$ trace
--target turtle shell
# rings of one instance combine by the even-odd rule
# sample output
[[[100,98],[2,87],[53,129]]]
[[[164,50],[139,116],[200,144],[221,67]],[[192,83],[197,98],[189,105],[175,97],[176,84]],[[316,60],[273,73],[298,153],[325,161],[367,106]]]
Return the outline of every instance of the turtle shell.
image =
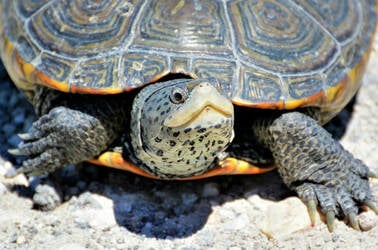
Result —
[[[40,84],[66,92],[98,94],[112,94],[131,90],[156,81],[169,74],[180,73],[196,78],[215,77],[220,83],[225,93],[238,105],[261,108],[291,109],[306,106],[318,106],[328,111],[338,110],[356,93],[367,58],[375,24],[377,8],[375,0],[349,0],[335,1],[313,0],[260,0],[208,1],[158,0],[108,0],[104,1],[70,0],[1,0],[0,45],[1,56],[10,75],[20,89],[32,94],[34,84]]]

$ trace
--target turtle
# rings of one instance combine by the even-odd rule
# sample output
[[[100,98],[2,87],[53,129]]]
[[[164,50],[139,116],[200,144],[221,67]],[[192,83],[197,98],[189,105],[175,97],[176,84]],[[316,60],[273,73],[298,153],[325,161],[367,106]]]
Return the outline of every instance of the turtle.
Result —
[[[377,177],[363,162],[352,155],[324,129],[323,125],[343,109],[359,89],[371,48],[377,17],[377,4],[375,0],[352,0],[334,1],[312,0],[231,0],[227,1],[215,0],[147,0],[54,0],[0,0],[0,52],[2,60],[12,80],[33,105],[38,118],[28,132],[19,135],[22,140],[16,149],[10,149],[9,153],[26,157],[17,172],[33,176],[52,172],[67,165],[88,161],[101,165],[128,170],[152,178],[168,180],[198,179],[215,175],[264,173],[276,168],[283,181],[308,207],[312,222],[317,206],[326,216],[328,229],[333,232],[335,216],[346,216],[353,228],[359,229],[356,217],[359,205],[366,205],[378,213],[369,185],[369,177]]]

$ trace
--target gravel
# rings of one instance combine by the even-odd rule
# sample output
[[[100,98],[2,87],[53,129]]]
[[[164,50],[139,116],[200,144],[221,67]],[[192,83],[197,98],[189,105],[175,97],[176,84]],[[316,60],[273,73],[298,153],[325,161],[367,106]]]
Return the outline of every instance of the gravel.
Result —
[[[378,249],[378,237],[377,216],[370,212],[363,212],[359,217],[364,232],[354,231],[341,221],[336,221],[335,232],[331,234],[323,223],[317,223],[316,226],[270,238],[257,227],[260,218],[264,216],[263,205],[255,203],[266,200],[273,204],[268,208],[273,210],[290,197],[292,201],[294,195],[284,187],[275,171],[261,176],[219,177],[200,181],[180,182],[168,182],[151,180],[116,170],[92,166],[86,163],[78,166],[70,166],[54,175],[27,180],[22,175],[12,179],[5,179],[4,174],[14,165],[19,165],[20,161],[7,153],[7,149],[16,146],[20,141],[16,134],[27,130],[34,118],[32,108],[10,82],[8,78],[4,77],[0,79],[0,249],[186,249],[332,249],[336,248],[351,249]],[[343,111],[339,117],[329,127],[341,140],[342,144],[356,156],[362,159],[377,172],[378,162],[378,117],[377,113],[378,101],[376,97],[378,93],[378,39],[376,44],[365,80],[354,105]],[[52,201],[41,200],[39,205],[32,202],[32,196],[51,185],[55,186],[57,190]],[[52,211],[42,211],[50,204],[62,201],[62,204]],[[374,195],[378,196],[378,181],[372,180],[371,184]],[[280,224],[280,220],[273,222]]]

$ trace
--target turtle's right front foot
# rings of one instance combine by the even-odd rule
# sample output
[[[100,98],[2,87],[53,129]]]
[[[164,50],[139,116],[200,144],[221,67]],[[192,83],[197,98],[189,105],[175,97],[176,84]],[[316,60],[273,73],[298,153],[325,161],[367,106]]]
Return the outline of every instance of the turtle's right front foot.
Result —
[[[97,118],[85,113],[65,107],[55,107],[48,114],[44,115],[34,122],[28,133],[18,135],[24,141],[15,149],[8,150],[10,154],[17,155],[22,155],[28,157],[23,162],[22,166],[17,172],[35,176],[52,172],[69,164],[75,164],[93,158],[101,152],[106,149],[109,139],[104,127]]]

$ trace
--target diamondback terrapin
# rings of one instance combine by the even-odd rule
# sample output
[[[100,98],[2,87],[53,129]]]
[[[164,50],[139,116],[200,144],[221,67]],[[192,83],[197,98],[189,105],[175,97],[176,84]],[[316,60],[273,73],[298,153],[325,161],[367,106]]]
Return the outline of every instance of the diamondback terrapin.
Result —
[[[220,174],[264,172],[253,165],[274,163],[287,186],[298,193],[299,197],[309,206],[311,216],[318,205],[327,216],[329,229],[333,230],[334,215],[347,215],[353,228],[359,228],[356,221],[357,205],[366,204],[375,210],[368,181],[369,168],[351,155],[321,127],[344,107],[355,94],[359,87],[371,45],[376,21],[377,5],[375,0],[350,0],[334,1],[312,0],[273,1],[269,0],[200,1],[192,0],[128,0],[54,0],[1,0],[0,26],[1,38],[1,57],[9,74],[19,89],[23,91],[32,103],[39,118],[27,133],[19,135],[24,142],[9,152],[27,157],[19,171],[31,175],[37,175],[53,171],[64,166],[90,160],[96,163],[114,167],[128,169],[146,176],[164,179],[180,179],[197,178]]]

